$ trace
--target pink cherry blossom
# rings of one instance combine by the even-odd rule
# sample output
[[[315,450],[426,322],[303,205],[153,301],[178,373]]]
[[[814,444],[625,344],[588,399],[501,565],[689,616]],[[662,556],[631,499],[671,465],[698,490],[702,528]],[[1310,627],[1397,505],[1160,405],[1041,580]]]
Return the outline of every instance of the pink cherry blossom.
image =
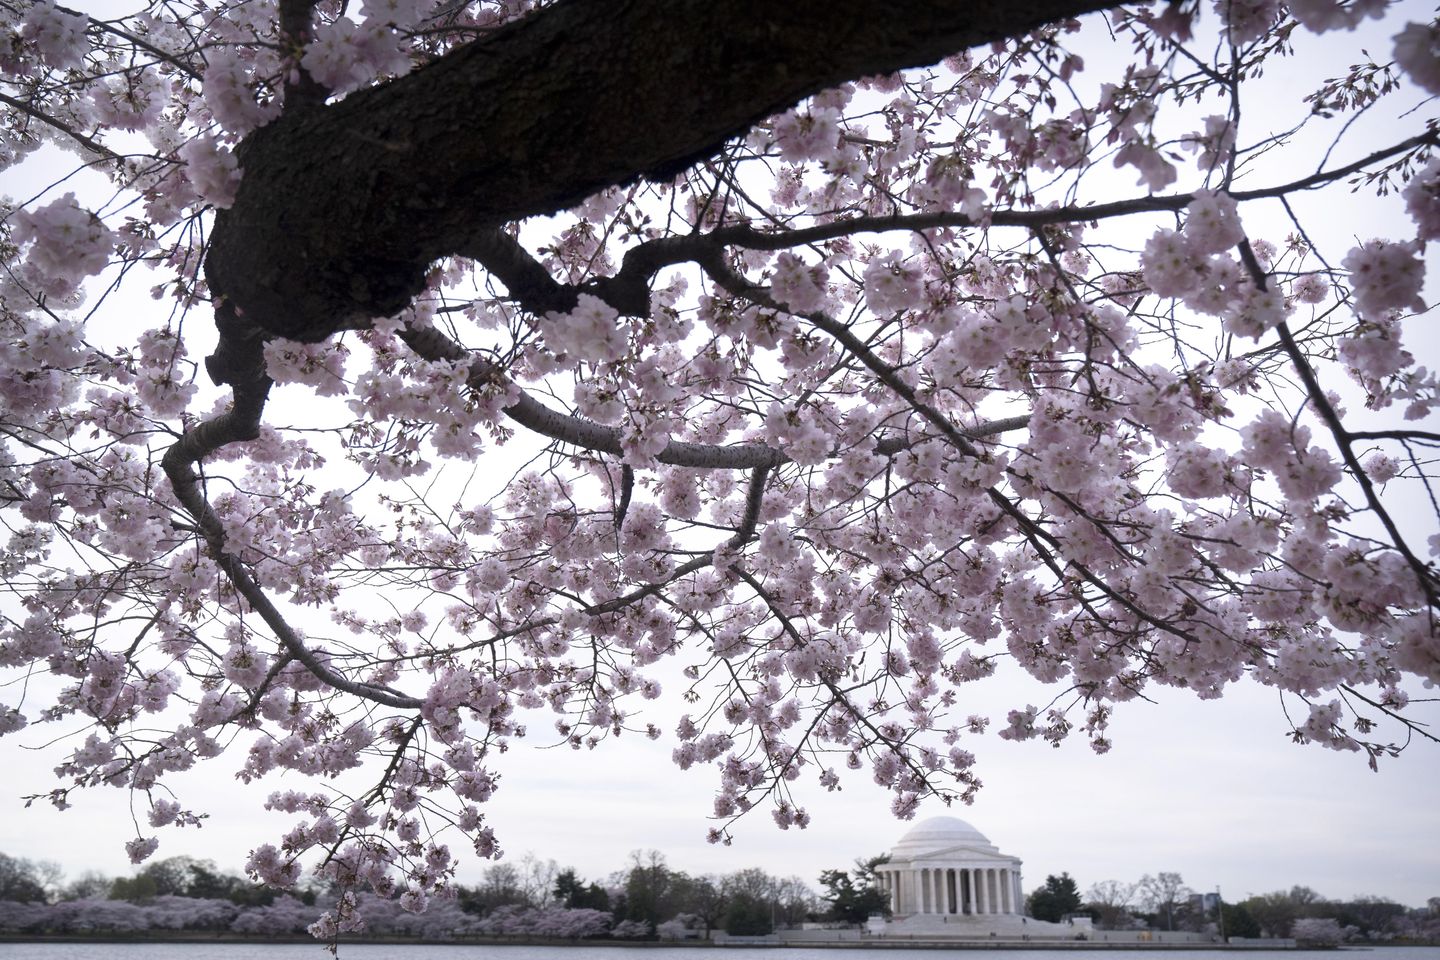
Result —
[[[80,66],[88,49],[85,34],[89,19],[81,14],[58,9],[53,0],[42,0],[32,6],[26,14],[21,32],[22,38],[37,48],[43,61],[49,66],[61,70]]]
[[[1424,266],[1412,244],[1381,241],[1371,241],[1351,249],[1341,264],[1349,271],[1358,312],[1368,319],[1379,319],[1391,310],[1425,310],[1425,305],[1419,294],[1424,278]]]
[[[619,359],[625,352],[628,342],[624,327],[614,309],[598,298],[588,294],[582,294],[575,309],[567,314],[550,314],[542,321],[541,329],[548,345],[558,353],[567,353],[578,359],[593,361],[611,361]]]
[[[1322,276],[1315,274],[1307,274],[1297,279],[1293,286],[1293,293],[1297,300],[1304,303],[1315,304],[1323,302],[1328,296],[1330,292],[1330,285]]]
[[[1440,158],[1436,158],[1418,173],[1405,188],[1403,192],[1408,213],[1417,224],[1419,240],[1440,239]]]
[[[219,208],[226,208],[232,204],[240,178],[237,161],[230,150],[219,145],[214,137],[199,137],[188,142],[179,149],[178,156],[186,163],[186,175],[200,197]]]
[[[1440,30],[1436,26],[1410,22],[1406,24],[1405,28],[1395,36],[1394,59],[1411,80],[1429,93],[1440,94]]]
[[[1195,255],[1188,240],[1182,233],[1172,230],[1159,230],[1146,244],[1142,260],[1143,275],[1146,283],[1158,297],[1184,297],[1202,280],[1202,273],[1195,261]]]
[[[923,277],[917,267],[905,263],[899,253],[893,252],[871,261],[864,273],[866,299],[872,310],[882,313],[888,313],[912,309],[920,305],[924,295]]]
[[[1279,0],[1215,0],[1214,7],[1226,24],[1230,42],[1238,46],[1258,39],[1266,33],[1281,11]]]
[[[362,86],[381,75],[403,75],[411,67],[400,36],[388,27],[388,20],[381,14],[358,25],[344,15],[316,28],[314,38],[301,59],[301,64],[318,81],[337,93],[349,92]]]
[[[230,133],[242,135],[273,120],[280,112],[281,98],[258,78],[259,68],[263,61],[243,56],[239,49],[219,48],[207,53],[204,93],[205,102],[217,123]]]
[[[139,838],[129,841],[125,844],[131,863],[139,863],[149,858],[159,846],[158,838]]]
[[[42,289],[52,296],[64,296],[70,293],[87,277],[97,274],[107,265],[117,239],[111,230],[94,214],[79,205],[74,193],[66,193],[59,199],[33,210],[22,210],[16,215],[15,240],[23,246],[28,246],[26,266]]]
[[[817,108],[803,114],[794,112],[785,114],[775,121],[773,135],[776,144],[779,148],[781,158],[790,162],[803,162],[807,160],[826,160],[835,157],[840,138],[839,111],[828,108]]]
[[[1237,204],[1229,195],[1212,191],[1198,191],[1187,209],[1184,233],[1187,246],[1192,253],[1203,256],[1222,252],[1239,244],[1246,237],[1239,221]]]
[[[773,289],[777,300],[797,313],[805,313],[823,309],[827,304],[826,287],[826,271],[823,266],[810,266],[786,251],[777,257],[775,274],[772,283]]]

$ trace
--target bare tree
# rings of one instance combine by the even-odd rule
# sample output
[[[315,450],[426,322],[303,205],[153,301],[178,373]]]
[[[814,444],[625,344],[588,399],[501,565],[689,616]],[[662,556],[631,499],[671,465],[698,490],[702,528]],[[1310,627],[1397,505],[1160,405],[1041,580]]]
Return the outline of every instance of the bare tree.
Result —
[[[1130,915],[1129,910],[1140,888],[1138,883],[1128,883],[1116,880],[1104,880],[1091,885],[1085,893],[1085,905],[1097,913],[1099,926],[1108,929],[1120,929],[1127,925]]]
[[[1175,930],[1175,914],[1189,902],[1192,892],[1184,883],[1180,873],[1161,872],[1156,875],[1145,874],[1138,883],[1138,891],[1141,901],[1149,912],[1164,916],[1167,930]]]

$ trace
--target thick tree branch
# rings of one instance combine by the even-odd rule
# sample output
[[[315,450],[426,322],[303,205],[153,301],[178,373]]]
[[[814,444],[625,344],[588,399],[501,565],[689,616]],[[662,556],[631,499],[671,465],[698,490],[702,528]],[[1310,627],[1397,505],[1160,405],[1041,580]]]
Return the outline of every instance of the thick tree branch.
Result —
[[[1333,437],[1350,476],[1360,487],[1367,504],[1390,536],[1394,546],[1414,571],[1419,586],[1431,608],[1440,606],[1440,582],[1428,564],[1414,553],[1383,503],[1353,449],[1352,438],[1321,386],[1309,361],[1294,339],[1286,323],[1282,322],[1275,327],[1282,346],[1297,374],[1315,411]],[[1252,282],[1262,291],[1267,288],[1268,277],[1246,238],[1237,247]]]
[[[1419,586],[1431,607],[1440,606],[1440,586],[1430,566],[1412,550],[1389,511],[1381,501],[1368,475],[1354,451],[1351,438],[1322,388],[1311,366],[1295,341],[1286,324],[1281,322],[1276,329],[1284,349],[1301,380],[1316,412],[1331,434],[1351,477],[1360,487],[1367,504],[1388,533],[1394,546],[1414,572]],[[1247,243],[1245,247],[1247,262],[1253,260]],[[1264,276],[1258,275],[1257,282],[1264,289]]]
[[[539,434],[569,445],[594,452],[622,456],[622,435],[619,429],[553,410],[521,390],[519,399],[503,411],[515,422]],[[759,443],[704,444],[672,440],[656,457],[659,463],[697,469],[770,469],[792,461],[782,450]],[[478,388],[504,376],[504,372],[477,355],[472,355],[459,344],[434,327],[407,327],[399,333],[400,338],[419,356],[430,361],[460,362],[468,360],[471,364],[470,383]],[[1016,416],[980,423],[968,428],[949,427],[966,441],[1025,428],[1029,422],[1029,416]],[[876,442],[874,452],[881,456],[892,456],[914,445],[915,440],[902,437],[887,437]]]
[[[252,330],[248,336],[228,305],[222,304],[216,313],[223,332],[227,330],[234,354],[231,372],[244,371],[231,380],[234,392],[231,410],[189,429],[165,454],[161,464],[177,498],[197,524],[212,558],[286,649],[288,655],[301,662],[312,674],[332,688],[392,707],[416,709],[422,701],[390,689],[349,680],[324,664],[290,625],[236,555],[226,550],[224,529],[201,488],[194,466],[228,444],[256,439],[272,381],[265,375],[260,335]]]
[[[794,229],[761,230],[747,224],[722,227],[709,232],[656,238],[642,242],[625,253],[619,270],[613,275],[570,285],[560,282],[522,245],[504,229],[482,230],[457,252],[476,261],[506,286],[508,297],[533,314],[571,311],[582,293],[594,294],[624,315],[646,317],[650,309],[649,288],[659,270],[684,263],[712,262],[728,247],[768,250],[782,250],[858,234],[974,227],[984,224],[991,226],[1037,228],[1048,224],[1090,222],[1147,212],[1176,212],[1184,209],[1194,198],[1192,193],[1136,197],[1110,203],[1025,210],[989,210],[982,221],[955,210],[845,218]],[[1428,132],[1373,153],[1353,163],[1281,185],[1232,193],[1238,201],[1278,197],[1340,179],[1380,161],[1436,143],[1434,134]]]
[[[287,110],[306,109],[323,104],[331,92],[312,77],[300,59],[305,49],[313,39],[312,21],[314,9],[319,0],[279,0],[279,22],[283,41],[292,60],[285,85],[285,106]]]
[[[466,249],[476,237],[507,222],[564,208],[605,187],[642,177],[666,178],[720,151],[726,141],[811,94],[857,77],[928,64],[966,48],[1019,35],[1049,22],[1110,6],[1109,0],[1028,0],[974,3],[897,0],[880,8],[871,0],[622,0],[601,4],[562,0],[391,83],[354,93],[329,106],[290,112],[246,139],[239,152],[245,175],[233,208],[219,214],[206,272],[213,289],[231,300],[248,320],[275,334],[312,341],[402,309],[419,289],[431,261]]]

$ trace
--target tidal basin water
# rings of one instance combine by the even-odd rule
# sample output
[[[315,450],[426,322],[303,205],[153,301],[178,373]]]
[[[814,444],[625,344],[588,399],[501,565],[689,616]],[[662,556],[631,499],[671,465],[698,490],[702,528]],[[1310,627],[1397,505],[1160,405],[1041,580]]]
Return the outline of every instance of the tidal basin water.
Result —
[[[1101,953],[1093,950],[896,949],[892,948],[734,947],[611,946],[600,943],[581,943],[570,947],[478,944],[457,945],[341,944],[340,960],[579,960],[592,957],[601,960],[698,960],[704,956],[730,960],[889,960],[943,954],[968,960],[1080,960]],[[43,943],[0,943],[0,960],[324,960],[329,955],[320,944],[263,943],[97,943],[51,942]],[[1115,960],[1238,960],[1247,956],[1260,960],[1440,960],[1440,947],[1383,947],[1379,948],[1347,948],[1341,951],[1132,950],[1106,951]]]

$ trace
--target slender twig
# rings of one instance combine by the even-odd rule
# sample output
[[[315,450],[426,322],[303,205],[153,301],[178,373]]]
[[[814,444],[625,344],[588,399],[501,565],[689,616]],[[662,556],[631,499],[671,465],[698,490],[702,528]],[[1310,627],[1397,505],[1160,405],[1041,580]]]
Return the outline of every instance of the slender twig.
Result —
[[[0,92],[0,102],[8,105],[35,119],[64,133],[86,149],[118,164],[124,164],[124,158],[109,148],[73,128],[56,118],[40,111],[21,101]]]

